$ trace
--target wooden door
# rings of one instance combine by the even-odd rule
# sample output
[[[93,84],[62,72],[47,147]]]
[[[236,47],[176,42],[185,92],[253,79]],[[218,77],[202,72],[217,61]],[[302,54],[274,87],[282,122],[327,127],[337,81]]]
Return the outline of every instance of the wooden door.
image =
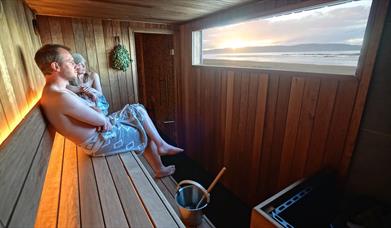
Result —
[[[139,101],[145,106],[158,129],[163,135],[176,143],[176,93],[174,73],[173,39],[172,35],[162,34],[153,34],[135,33],[136,55],[137,61],[138,79]]]

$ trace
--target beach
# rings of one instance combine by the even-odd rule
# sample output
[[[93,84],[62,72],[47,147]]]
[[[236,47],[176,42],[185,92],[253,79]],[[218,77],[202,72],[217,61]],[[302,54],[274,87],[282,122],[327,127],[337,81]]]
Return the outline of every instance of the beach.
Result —
[[[356,67],[350,66],[336,66],[326,65],[304,64],[289,63],[271,62],[244,61],[238,60],[229,60],[207,59],[203,59],[203,65],[214,66],[228,66],[237,67],[252,68],[270,70],[293,71],[299,72],[318,73],[330,74],[343,75],[355,75]]]

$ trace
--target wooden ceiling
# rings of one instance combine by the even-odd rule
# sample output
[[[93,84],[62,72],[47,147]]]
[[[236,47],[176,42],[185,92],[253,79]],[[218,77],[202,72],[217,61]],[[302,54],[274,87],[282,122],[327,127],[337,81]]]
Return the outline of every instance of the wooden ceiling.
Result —
[[[254,1],[255,0],[146,0],[142,1],[138,0],[24,0],[27,4],[36,14],[41,15],[75,17],[79,17],[83,18],[87,17],[108,19],[129,20],[164,23],[173,24],[177,24],[201,17],[239,5]]]

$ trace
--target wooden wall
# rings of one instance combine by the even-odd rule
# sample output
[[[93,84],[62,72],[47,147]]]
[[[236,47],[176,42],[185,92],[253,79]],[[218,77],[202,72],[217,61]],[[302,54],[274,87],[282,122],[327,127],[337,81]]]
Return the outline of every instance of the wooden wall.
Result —
[[[0,223],[0,227],[34,227],[35,219],[37,213],[49,159],[51,152],[54,136],[54,129],[48,128],[43,115],[38,105],[31,110],[27,116],[18,126],[7,140],[0,147]]]
[[[33,15],[30,9],[25,6],[21,0],[0,0],[0,26],[1,30],[0,41],[0,145],[39,99],[41,90],[44,84],[44,79],[38,67],[35,65],[34,58],[35,51],[42,45],[38,35],[34,33],[32,22]]]
[[[161,31],[171,30],[170,26],[163,24],[156,24],[137,22],[131,22],[97,19],[83,19],[42,16],[38,16],[38,22],[42,43],[54,43],[63,44],[71,48],[71,51],[81,53],[87,60],[89,69],[98,73],[100,76],[103,92],[110,104],[110,112],[120,110],[125,104],[137,102],[137,78],[135,66],[134,64],[125,72],[115,70],[109,67],[109,56],[115,45],[115,36],[119,36],[121,42],[129,51],[133,50],[131,58],[135,60],[134,51],[134,38],[131,30],[155,31],[163,30]]]
[[[315,4],[318,1],[293,1],[279,5],[276,1],[262,1],[254,4],[189,23],[181,26],[178,35],[177,46],[181,46],[181,55],[177,60],[181,66],[179,101],[179,143],[185,148],[185,152],[212,173],[216,174],[222,166],[226,166],[227,170],[223,178],[223,184],[236,194],[245,202],[253,206],[296,180],[314,173],[325,167],[330,167],[345,175],[349,163],[356,133],[354,129],[360,124],[360,117],[365,100],[366,90],[371,74],[376,53],[380,31],[384,15],[374,15],[384,6],[374,7],[369,24],[360,65],[355,76],[342,76],[307,73],[241,69],[237,68],[196,66],[191,66],[191,32],[221,23],[224,19],[233,21],[237,18],[248,18]],[[379,18],[380,22],[375,22],[374,18]],[[367,48],[369,44],[373,49]]]

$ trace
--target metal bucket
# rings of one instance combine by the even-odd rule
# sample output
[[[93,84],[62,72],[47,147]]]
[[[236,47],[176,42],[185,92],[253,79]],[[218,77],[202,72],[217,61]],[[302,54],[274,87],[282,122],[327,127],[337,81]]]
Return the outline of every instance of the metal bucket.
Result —
[[[183,180],[177,185],[177,189],[175,197],[177,203],[179,208],[181,220],[187,225],[192,226],[196,226],[202,223],[202,216],[203,215],[202,211],[208,204],[210,200],[209,193],[198,183],[194,181],[188,180]],[[195,208],[200,201],[204,196],[203,200],[200,204],[198,208]],[[187,185],[183,187],[181,186],[187,184]]]

